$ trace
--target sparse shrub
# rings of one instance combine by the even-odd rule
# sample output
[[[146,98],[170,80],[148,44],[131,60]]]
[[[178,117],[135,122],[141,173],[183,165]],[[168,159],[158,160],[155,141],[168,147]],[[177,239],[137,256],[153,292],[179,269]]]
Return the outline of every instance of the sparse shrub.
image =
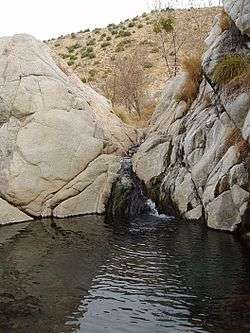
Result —
[[[173,17],[170,16],[166,17],[161,17],[158,22],[157,20],[154,25],[154,32],[158,34],[159,33],[163,30],[168,33],[172,32],[174,29],[175,21]]]
[[[89,70],[89,74],[91,77],[95,76],[96,72],[96,70],[95,69],[91,69]]]
[[[105,33],[104,33],[100,36],[103,38],[104,38],[108,35]]]
[[[134,22],[138,20],[138,16],[135,17],[131,20],[134,21]]]
[[[131,33],[130,32],[125,30],[121,30],[120,32],[119,30],[119,37],[127,37],[131,36]]]
[[[144,106],[146,93],[146,86],[148,83],[144,68],[143,69],[144,57],[144,53],[136,51],[132,54],[121,57],[117,57],[116,61],[114,63],[110,64],[111,72],[104,84],[103,89],[104,93],[112,102],[113,106],[121,106],[125,108],[128,113],[135,113],[140,117]]]
[[[156,47],[153,48],[149,51],[152,53],[158,53],[159,51],[160,50]]]
[[[94,50],[94,48],[90,46],[88,48],[87,46],[86,53],[92,53]]]
[[[115,52],[120,53],[118,52],[123,52],[125,50],[123,46],[119,45],[117,45],[115,49]]]
[[[147,13],[145,11],[142,15],[143,18],[147,17]]]
[[[149,69],[153,67],[153,64],[151,62],[147,61],[146,61],[143,66],[145,69]]]
[[[76,49],[80,48],[82,46],[78,43],[76,43],[70,46],[66,47],[69,53],[73,53]]]
[[[109,35],[106,39],[106,41],[111,41],[112,39],[111,35],[110,37]]]
[[[96,40],[95,39],[91,39],[85,44],[88,46],[94,46],[96,42]]]
[[[213,76],[214,81],[219,85],[228,85],[236,88],[240,86],[250,86],[250,58],[248,55],[236,53],[231,53],[233,54],[228,54],[223,57],[217,64],[214,69]]]
[[[139,29],[143,28],[143,24],[140,24],[137,26],[138,28]]]
[[[97,59],[94,63],[95,66],[100,65],[100,61],[98,60]]]
[[[117,35],[118,33],[118,31],[116,30],[112,30],[111,33],[113,35]]]
[[[110,44],[109,42],[103,42],[101,45],[102,48],[105,48],[111,45]]]
[[[65,59],[70,55],[65,54],[58,54],[64,59]]]
[[[84,30],[83,33],[91,32],[90,31],[90,29],[88,28]]]
[[[60,43],[55,43],[54,45],[55,47],[59,47],[60,45]]]
[[[175,96],[175,100],[179,102],[183,100],[190,106],[197,96],[199,89],[200,83],[202,79],[202,75],[201,56],[200,54],[195,54],[193,55],[187,56],[182,59],[181,65],[184,72],[186,73],[187,77],[186,81],[180,93]]]
[[[96,34],[99,34],[101,30],[100,28],[96,28],[92,31]]]
[[[165,62],[166,67],[169,77],[176,76],[178,69],[180,49],[184,42],[183,38],[179,32],[176,27],[175,17],[168,11],[162,11],[160,7],[159,10],[155,12],[154,24],[153,25],[153,30],[155,34],[157,43],[160,51]],[[172,54],[170,57],[170,53]]]
[[[88,56],[89,59],[93,59],[96,58],[96,57],[95,53],[91,52],[93,53],[89,53]]]
[[[109,24],[107,27],[110,29],[115,29],[116,27],[117,26],[113,23]]]
[[[131,28],[135,26],[135,23],[134,22],[130,22],[128,25],[129,28]]]
[[[244,139],[241,132],[238,128],[234,128],[228,135],[226,139],[222,149],[217,157],[217,159],[221,159],[225,154],[231,146],[235,146],[240,158],[246,158],[250,152],[250,147],[248,141],[244,140]]]
[[[77,56],[75,55],[70,55],[70,60],[74,60],[73,61],[77,60]]]
[[[75,33],[71,33],[71,37],[72,39],[76,38],[76,34]]]
[[[89,79],[86,81],[90,82],[95,81],[95,78],[91,76],[87,78]]]
[[[81,79],[82,83],[86,83],[87,81],[85,77]]]
[[[70,66],[74,65],[74,60],[70,60],[66,63]]]
[[[230,29],[233,23],[232,19],[230,17],[225,11],[226,10],[222,10],[220,15],[219,22],[222,32],[223,32]]]

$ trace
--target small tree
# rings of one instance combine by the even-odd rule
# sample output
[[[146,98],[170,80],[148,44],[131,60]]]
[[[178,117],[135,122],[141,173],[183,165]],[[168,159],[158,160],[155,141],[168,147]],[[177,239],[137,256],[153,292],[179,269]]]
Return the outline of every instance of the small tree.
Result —
[[[136,50],[133,54],[124,56],[118,56],[115,61],[111,62],[111,71],[102,89],[106,97],[110,99],[114,107],[117,106],[122,106],[130,113],[136,112],[139,116],[141,118],[142,111],[144,106],[146,95],[147,78],[144,67],[145,58],[139,50]]]
[[[155,33],[158,38],[159,49],[161,50],[162,56],[165,62],[167,70],[169,77],[176,76],[178,70],[178,66],[179,52],[184,42],[178,34],[176,27],[176,23],[174,15],[174,12],[169,6],[164,9],[162,7],[161,1],[159,1],[154,12],[155,18],[154,22],[153,29]],[[173,58],[173,64],[172,62],[170,56],[174,57]]]

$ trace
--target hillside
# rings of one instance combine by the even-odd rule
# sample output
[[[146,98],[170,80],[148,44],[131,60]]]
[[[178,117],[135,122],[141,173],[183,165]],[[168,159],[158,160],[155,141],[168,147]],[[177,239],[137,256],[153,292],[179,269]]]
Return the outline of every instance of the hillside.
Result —
[[[88,29],[47,41],[47,44],[68,63],[84,83],[88,83],[93,88],[109,98],[111,98],[107,92],[107,82],[113,74],[112,69],[116,65],[117,60],[139,51],[142,64],[147,81],[143,90],[147,92],[148,105],[143,108],[143,116],[138,118],[137,114],[129,113],[126,111],[115,111],[118,116],[124,121],[137,127],[146,127],[153,112],[157,94],[161,91],[165,83],[169,76],[165,61],[163,57],[160,36],[155,33],[154,29],[159,11],[152,11],[149,13],[145,13],[140,16],[125,20],[116,25],[111,23],[105,28],[101,29],[97,28],[92,31]],[[221,7],[210,7],[208,8],[175,10],[171,11],[171,16],[174,17],[174,21],[176,40],[176,46],[178,50],[177,64],[179,68],[181,58],[186,55],[197,53],[202,53],[204,49],[204,40],[211,28],[215,16],[221,11]],[[170,67],[173,68],[175,59],[175,50],[170,46],[171,38],[166,43],[165,47]]]
[[[83,81],[88,83],[93,87],[100,88],[110,72],[110,67],[115,59],[120,55],[131,54],[138,46],[146,59],[144,67],[148,74],[150,79],[150,85],[149,90],[153,93],[162,88],[167,76],[166,67],[159,48],[156,35],[153,29],[155,18],[155,11],[140,16],[127,20],[117,25],[111,23],[107,28],[81,31],[47,41],[47,44],[65,59]],[[185,54],[202,48],[204,40],[211,28],[212,23],[215,16],[221,9],[217,7],[186,10],[174,10],[173,14],[175,18],[177,37],[180,48],[180,56]],[[170,49],[170,58],[173,58],[173,56]]]

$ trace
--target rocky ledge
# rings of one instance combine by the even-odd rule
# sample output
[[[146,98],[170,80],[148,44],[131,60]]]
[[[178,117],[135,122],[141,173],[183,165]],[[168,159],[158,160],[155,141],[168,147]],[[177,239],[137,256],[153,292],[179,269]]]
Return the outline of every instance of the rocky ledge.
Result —
[[[250,227],[250,97],[249,77],[250,5],[249,1],[229,0],[223,2],[226,13],[223,14],[229,25],[223,29],[219,17],[215,19],[214,27],[206,41],[208,48],[203,58],[201,72],[201,79],[196,98],[190,103],[177,97],[183,92],[183,88],[189,84],[187,74],[183,73],[168,82],[159,105],[152,119],[145,141],[133,158],[133,166],[136,173],[145,183],[150,195],[164,211],[174,210],[180,216],[188,220],[204,220],[210,228],[232,232],[239,230],[249,233]],[[247,59],[247,71],[244,83],[231,89],[226,85],[217,84],[213,78],[216,66],[228,55],[237,55],[237,59]]]

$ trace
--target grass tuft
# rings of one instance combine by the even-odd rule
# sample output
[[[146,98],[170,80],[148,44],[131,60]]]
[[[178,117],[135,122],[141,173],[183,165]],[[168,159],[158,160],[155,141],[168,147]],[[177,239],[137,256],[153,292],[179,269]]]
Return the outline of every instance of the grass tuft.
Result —
[[[214,69],[213,76],[213,80],[219,85],[228,85],[232,87],[238,88],[243,87],[250,87],[250,57],[247,55],[234,53],[232,54],[228,54],[218,62]]]
[[[175,96],[175,101],[179,102],[183,100],[190,105],[191,105],[197,96],[199,89],[200,83],[202,79],[201,55],[197,53],[189,56],[185,56],[182,60],[181,64],[183,71],[187,74],[187,78],[185,83],[180,93]]]

